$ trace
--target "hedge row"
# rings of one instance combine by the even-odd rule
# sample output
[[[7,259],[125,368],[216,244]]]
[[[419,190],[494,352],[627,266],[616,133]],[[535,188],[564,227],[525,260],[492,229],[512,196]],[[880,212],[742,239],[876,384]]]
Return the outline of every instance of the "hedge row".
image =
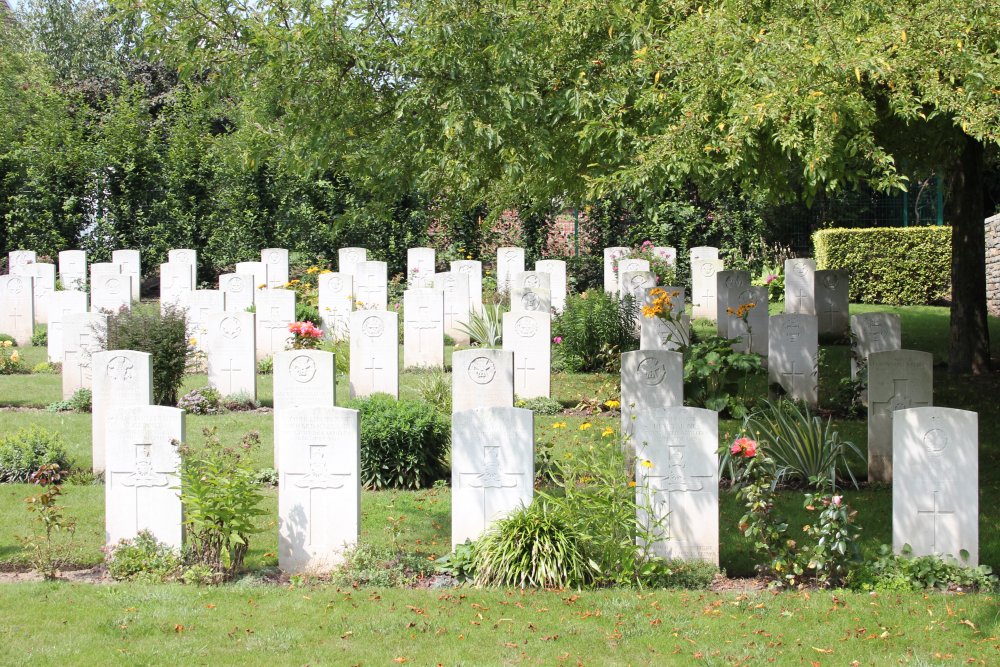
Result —
[[[845,269],[851,273],[850,298],[851,302],[896,305],[921,305],[940,304],[949,301],[951,296],[951,227],[928,227],[845,229],[826,229],[814,232],[813,239],[817,269]]]

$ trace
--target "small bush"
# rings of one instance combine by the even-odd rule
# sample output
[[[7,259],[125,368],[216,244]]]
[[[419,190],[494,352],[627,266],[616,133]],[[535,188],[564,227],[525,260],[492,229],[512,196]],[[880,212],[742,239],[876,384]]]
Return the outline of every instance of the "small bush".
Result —
[[[34,366],[31,370],[31,374],[54,374],[56,371],[52,364],[45,362],[40,362]]]
[[[50,412],[68,412],[87,413],[91,412],[92,406],[92,393],[90,389],[82,388],[75,391],[71,398],[51,403],[45,409]]]
[[[535,397],[533,398],[524,399],[518,398],[515,402],[515,407],[517,407],[531,410],[539,415],[557,415],[563,413],[563,405],[557,400],[547,397]]]
[[[222,397],[220,405],[221,409],[234,412],[252,411],[261,408],[260,402],[245,392],[240,392],[228,396]]]
[[[502,333],[503,307],[498,304],[483,303],[482,313],[474,310],[470,312],[468,322],[460,322],[456,327],[461,331],[469,336],[471,342],[482,347],[491,348],[498,347],[502,342]]]
[[[279,474],[277,470],[273,468],[263,468],[256,471],[254,475],[254,483],[263,486],[276,487],[279,482]]]
[[[684,386],[685,404],[697,407],[703,407],[721,412],[727,412],[734,417],[744,417],[747,405],[752,403],[748,390],[748,385],[754,377],[763,374],[762,358],[757,354],[738,352],[733,349],[733,340],[716,336],[712,336],[700,341],[693,342],[684,348]]]
[[[382,588],[411,586],[418,580],[427,576],[432,570],[433,564],[420,555],[399,553],[387,547],[365,544],[354,547],[346,553],[343,565],[332,575],[332,583],[347,588],[362,586],[368,586]]]
[[[416,386],[417,392],[421,400],[433,406],[436,410],[444,415],[452,415],[452,394],[451,375],[443,371],[434,371],[426,374]]]
[[[178,553],[168,546],[158,541],[151,532],[143,530],[132,540],[122,540],[112,548],[106,560],[109,575],[117,581],[135,581],[143,583],[161,583],[176,578],[181,570],[182,562]]]
[[[952,559],[935,556],[913,557],[910,545],[905,545],[902,554],[894,554],[890,546],[882,545],[876,558],[855,569],[848,578],[848,583],[851,588],[864,591],[897,592],[928,590],[952,590],[993,592],[998,590],[998,579],[989,566],[981,565],[975,568],[963,566]]]
[[[633,299],[629,297],[620,300],[617,295],[609,295],[600,290],[591,290],[582,294],[568,296],[563,313],[554,320],[552,329],[553,337],[561,339],[560,355],[567,370],[578,372],[602,371],[615,372],[615,363],[620,363],[620,354],[638,348],[638,339],[635,324],[638,309]]]
[[[257,375],[271,375],[273,372],[273,363],[274,365],[273,357],[269,356],[257,362]]]
[[[448,475],[446,460],[450,442],[449,422],[431,406],[422,402],[403,400],[398,401],[387,395],[378,394],[367,398],[352,401],[347,405],[361,412],[361,474],[363,486],[374,489],[397,488],[425,488]]]
[[[36,325],[31,340],[31,345],[35,347],[44,347],[48,345],[47,332],[47,326],[43,325]]]
[[[38,427],[34,426],[29,428],[23,428],[14,433],[0,438],[0,482],[17,483],[27,482],[36,471],[47,465],[54,465],[63,470],[68,470],[71,466],[61,435]]]
[[[221,404],[221,396],[217,389],[210,386],[206,386],[192,390],[183,396],[177,403],[177,407],[185,410],[190,414],[201,415],[205,415],[218,413],[222,409]]]
[[[0,375],[23,374],[30,372],[22,359],[20,351],[14,348],[14,344],[9,340],[0,341]]]

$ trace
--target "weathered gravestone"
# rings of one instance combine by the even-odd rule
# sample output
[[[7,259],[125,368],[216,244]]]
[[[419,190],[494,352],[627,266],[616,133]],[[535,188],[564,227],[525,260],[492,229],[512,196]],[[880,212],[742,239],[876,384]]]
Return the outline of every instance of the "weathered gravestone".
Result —
[[[206,352],[208,383],[223,396],[242,394],[256,400],[257,395],[256,384],[255,333],[255,314],[246,312],[215,312],[207,316],[204,321],[204,348]]]
[[[512,288],[512,283],[513,277],[516,273],[524,271],[525,267],[524,252],[524,248],[512,247],[501,247],[497,249],[497,291],[503,293],[508,293]]]
[[[701,560],[719,565],[719,538],[718,413],[713,410],[689,407],[662,407],[638,412],[634,425],[633,439],[636,453],[636,498],[639,523],[653,541],[651,548],[653,553],[668,559]],[[641,545],[646,543],[641,535],[636,540]]]
[[[657,408],[683,405],[683,355],[677,352],[656,350],[638,350],[621,354],[621,432],[632,452],[635,447],[632,437],[634,429],[634,420],[637,415]]]
[[[131,300],[136,302],[140,300],[141,275],[141,256],[139,250],[131,249],[122,249],[112,251],[112,263],[118,265],[121,275],[128,275],[131,280]]]
[[[184,410],[162,406],[132,406],[126,410],[114,411],[107,416],[107,470],[105,476],[105,498],[106,544],[112,546],[123,540],[132,540],[142,531],[150,531],[157,540],[179,550],[182,545],[182,508],[178,489],[180,461],[175,443],[182,443],[185,438]]]
[[[718,249],[704,247],[692,249],[690,266],[691,270],[693,317],[715,319],[717,312],[717,272],[724,270],[724,264],[722,260],[717,259]]]
[[[168,262],[160,265],[160,303],[161,313],[165,313],[169,309],[182,308],[182,299],[184,294],[193,290],[194,284],[191,278],[191,268],[188,264]]]
[[[515,394],[521,398],[550,397],[551,361],[551,317],[548,313],[528,312],[510,312],[503,315],[503,349],[514,352],[514,382]]]
[[[640,312],[640,350],[657,350],[668,351],[675,350],[687,344],[690,338],[690,322],[689,317],[685,312],[685,291],[683,287],[675,286],[666,286],[661,288],[670,296],[669,300],[671,317],[670,322],[658,316],[648,317]],[[655,298],[651,293],[653,289],[647,289],[641,302],[646,306],[651,306]]]
[[[289,408],[275,414],[275,435],[281,434],[283,443],[278,467],[280,471],[279,494],[279,567],[286,573],[327,573],[342,563],[346,551],[358,542],[360,530],[360,414],[357,410],[329,406],[304,408]]]
[[[786,260],[784,264],[785,282],[785,312],[806,315],[816,315],[815,290],[815,278],[816,266],[815,261],[810,259],[797,258]]]
[[[325,409],[335,406],[336,382],[335,356],[331,353],[317,350],[288,350],[276,354],[274,358],[273,387],[275,418],[289,410],[301,408],[312,408]],[[276,429],[274,436],[274,465],[280,470],[280,453],[288,442],[285,433]]]
[[[910,545],[913,556],[948,555],[961,559],[964,551],[968,556],[963,565],[978,566],[979,544],[978,416],[975,412],[939,407],[921,407],[901,410],[895,414],[893,422],[893,455],[895,471],[893,486],[893,545],[895,553],[902,553],[904,545]]]
[[[260,290],[267,289],[267,265],[263,262],[256,261],[254,262],[240,262],[235,265],[235,273],[241,275],[252,275],[253,290]]]
[[[281,248],[268,248],[261,251],[261,261],[266,267],[267,285],[269,289],[275,289],[284,288],[289,281],[289,273],[288,250]]]
[[[452,360],[452,411],[456,412],[481,407],[513,407],[514,397],[514,354],[510,350],[477,348],[453,352]]]
[[[87,255],[85,251],[79,250],[68,250],[59,252],[59,278],[64,290],[84,290],[87,284]]]
[[[625,281],[625,274],[633,272],[651,272],[649,261],[641,259],[631,258],[626,257],[619,260],[617,265],[618,287],[618,293],[621,294],[627,290],[628,286]],[[655,273],[654,275],[654,287],[655,285]]]
[[[910,350],[891,350],[870,354],[868,364],[868,481],[889,483],[893,481],[892,441],[893,419],[897,411],[915,407],[933,406],[933,355],[926,352]]]
[[[733,338],[730,329],[730,311],[734,311],[742,304],[741,298],[747,294],[751,281],[750,273],[746,271],[731,270],[716,272],[716,314],[717,332],[720,337]]]
[[[348,337],[350,315],[354,308],[354,279],[353,274],[342,273],[321,273],[318,278],[319,308],[325,329],[330,337],[337,340],[342,340]]]
[[[468,276],[469,284],[470,308],[472,311],[481,313],[483,308],[482,295],[482,266],[481,262],[473,260],[458,260],[450,262],[450,268],[452,272],[457,272]]]
[[[857,379],[859,371],[865,365],[870,354],[875,352],[901,349],[901,327],[899,315],[887,313],[866,313],[851,316],[850,320],[853,339],[851,367],[852,379]]]
[[[108,316],[98,313],[72,313],[65,316],[63,323],[62,343],[63,347],[62,362],[62,399],[69,399],[78,389],[92,389],[92,354],[100,350],[98,334],[106,330]]]
[[[126,350],[114,350],[93,353],[91,357],[92,369],[92,437],[93,469],[95,473],[103,472],[105,468],[107,440],[106,435],[110,415],[130,411],[135,407],[151,405],[153,400],[151,358],[149,353]]]
[[[740,306],[748,307],[744,318],[738,317],[739,313],[737,309],[731,314],[727,313],[725,318],[728,325],[727,330],[727,337],[734,340],[733,349],[738,352],[751,352],[767,358],[769,351],[768,334],[769,325],[768,292],[767,287],[759,286],[750,286],[739,296]]]
[[[294,337],[288,328],[295,320],[295,292],[291,290],[266,289],[257,291],[255,295],[256,327],[256,355],[258,361],[266,358],[286,349],[292,342]]]
[[[34,313],[33,279],[30,275],[10,274],[0,276],[0,332],[5,333],[13,337],[18,346],[26,346],[30,345],[33,333]]]
[[[511,289],[529,288],[534,289],[542,288],[551,290],[551,277],[546,273],[538,271],[525,271],[515,272],[511,278]]]
[[[33,275],[30,266],[37,261],[37,255],[35,251],[25,250],[17,250],[15,251],[10,251],[8,255],[8,270],[10,275]]]
[[[551,295],[551,304],[553,309],[558,313],[562,313],[565,307],[567,292],[567,283],[566,262],[562,260],[538,260],[535,265],[536,271],[548,274],[549,278]]]
[[[254,278],[253,274],[230,273],[219,275],[219,290],[225,294],[225,311],[234,313],[246,312],[254,306],[255,291]]]
[[[407,249],[407,285],[408,289],[432,287],[434,282],[435,268],[435,249],[422,247]]]
[[[189,267],[191,289],[194,289],[197,284],[197,251],[192,249],[173,249],[168,251],[168,263],[185,265]]]
[[[516,288],[511,290],[510,295],[510,312],[538,312],[547,314],[551,312],[551,294],[549,290],[541,288]]]
[[[444,295],[442,291],[431,288],[414,288],[404,291],[404,368],[444,368]]]
[[[365,310],[385,311],[388,307],[387,274],[387,263],[378,261],[364,261],[356,264],[354,268],[354,293],[358,309]]]
[[[819,323],[819,335],[824,336],[845,336],[849,327],[849,289],[850,283],[849,272],[845,270],[817,270],[815,274],[815,305]]]
[[[90,308],[92,312],[103,312],[116,314],[122,310],[131,310],[132,277],[115,272],[97,271],[92,271],[90,289]],[[91,268],[99,267],[99,264],[92,264]]]
[[[484,407],[455,412],[452,417],[452,543],[453,547],[470,540],[475,541],[495,522],[521,506],[527,507],[533,499],[534,464],[534,416],[531,410],[508,407]]]
[[[398,399],[399,391],[398,316],[394,312],[365,310],[352,312],[350,322],[350,396],[355,397],[369,396],[376,393],[386,393]]]
[[[618,271],[618,263],[621,258],[627,255],[630,250],[626,247],[609,247],[603,249],[603,253],[604,265],[603,263],[604,291],[607,293],[617,293],[619,288]]]
[[[468,275],[458,272],[445,272],[435,274],[433,286],[443,292],[444,333],[452,338],[456,344],[468,344],[470,340],[469,334],[461,328],[468,324],[471,307],[471,301],[469,293]]]
[[[87,294],[80,291],[57,291],[52,294],[49,305],[49,319],[47,333],[47,348],[48,360],[53,363],[63,363],[65,320],[72,314],[85,314],[87,310]]]
[[[354,275],[357,264],[367,261],[367,252],[366,248],[351,247],[338,249],[338,269],[340,273]]]
[[[803,401],[814,407],[818,404],[818,341],[817,320],[815,316],[785,313],[769,317],[768,336],[769,340],[768,363],[768,377],[770,385],[780,385],[784,391],[791,399]]]
[[[40,324],[49,322],[50,303],[52,296],[55,292],[56,280],[56,268],[54,264],[46,263],[35,263],[30,265],[30,274],[33,278],[34,323]]]

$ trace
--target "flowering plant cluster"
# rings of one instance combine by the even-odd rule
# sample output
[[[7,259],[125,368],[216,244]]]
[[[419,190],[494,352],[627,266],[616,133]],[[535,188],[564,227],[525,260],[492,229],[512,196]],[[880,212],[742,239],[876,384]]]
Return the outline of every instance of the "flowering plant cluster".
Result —
[[[300,350],[303,349],[316,349],[321,341],[323,336],[323,331],[317,327],[309,320],[304,322],[294,322],[289,325],[289,331],[293,334],[292,349]]]
[[[28,373],[28,369],[24,364],[18,349],[13,349],[13,343],[9,340],[5,340],[0,343],[0,375]]]

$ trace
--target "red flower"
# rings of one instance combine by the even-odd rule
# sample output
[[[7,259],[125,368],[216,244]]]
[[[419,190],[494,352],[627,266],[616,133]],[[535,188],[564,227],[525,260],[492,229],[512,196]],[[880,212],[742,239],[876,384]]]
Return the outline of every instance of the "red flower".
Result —
[[[746,458],[751,458],[755,456],[757,452],[757,443],[753,440],[746,437],[742,437],[737,439],[736,439],[730,449],[731,454],[734,456],[742,456]]]

